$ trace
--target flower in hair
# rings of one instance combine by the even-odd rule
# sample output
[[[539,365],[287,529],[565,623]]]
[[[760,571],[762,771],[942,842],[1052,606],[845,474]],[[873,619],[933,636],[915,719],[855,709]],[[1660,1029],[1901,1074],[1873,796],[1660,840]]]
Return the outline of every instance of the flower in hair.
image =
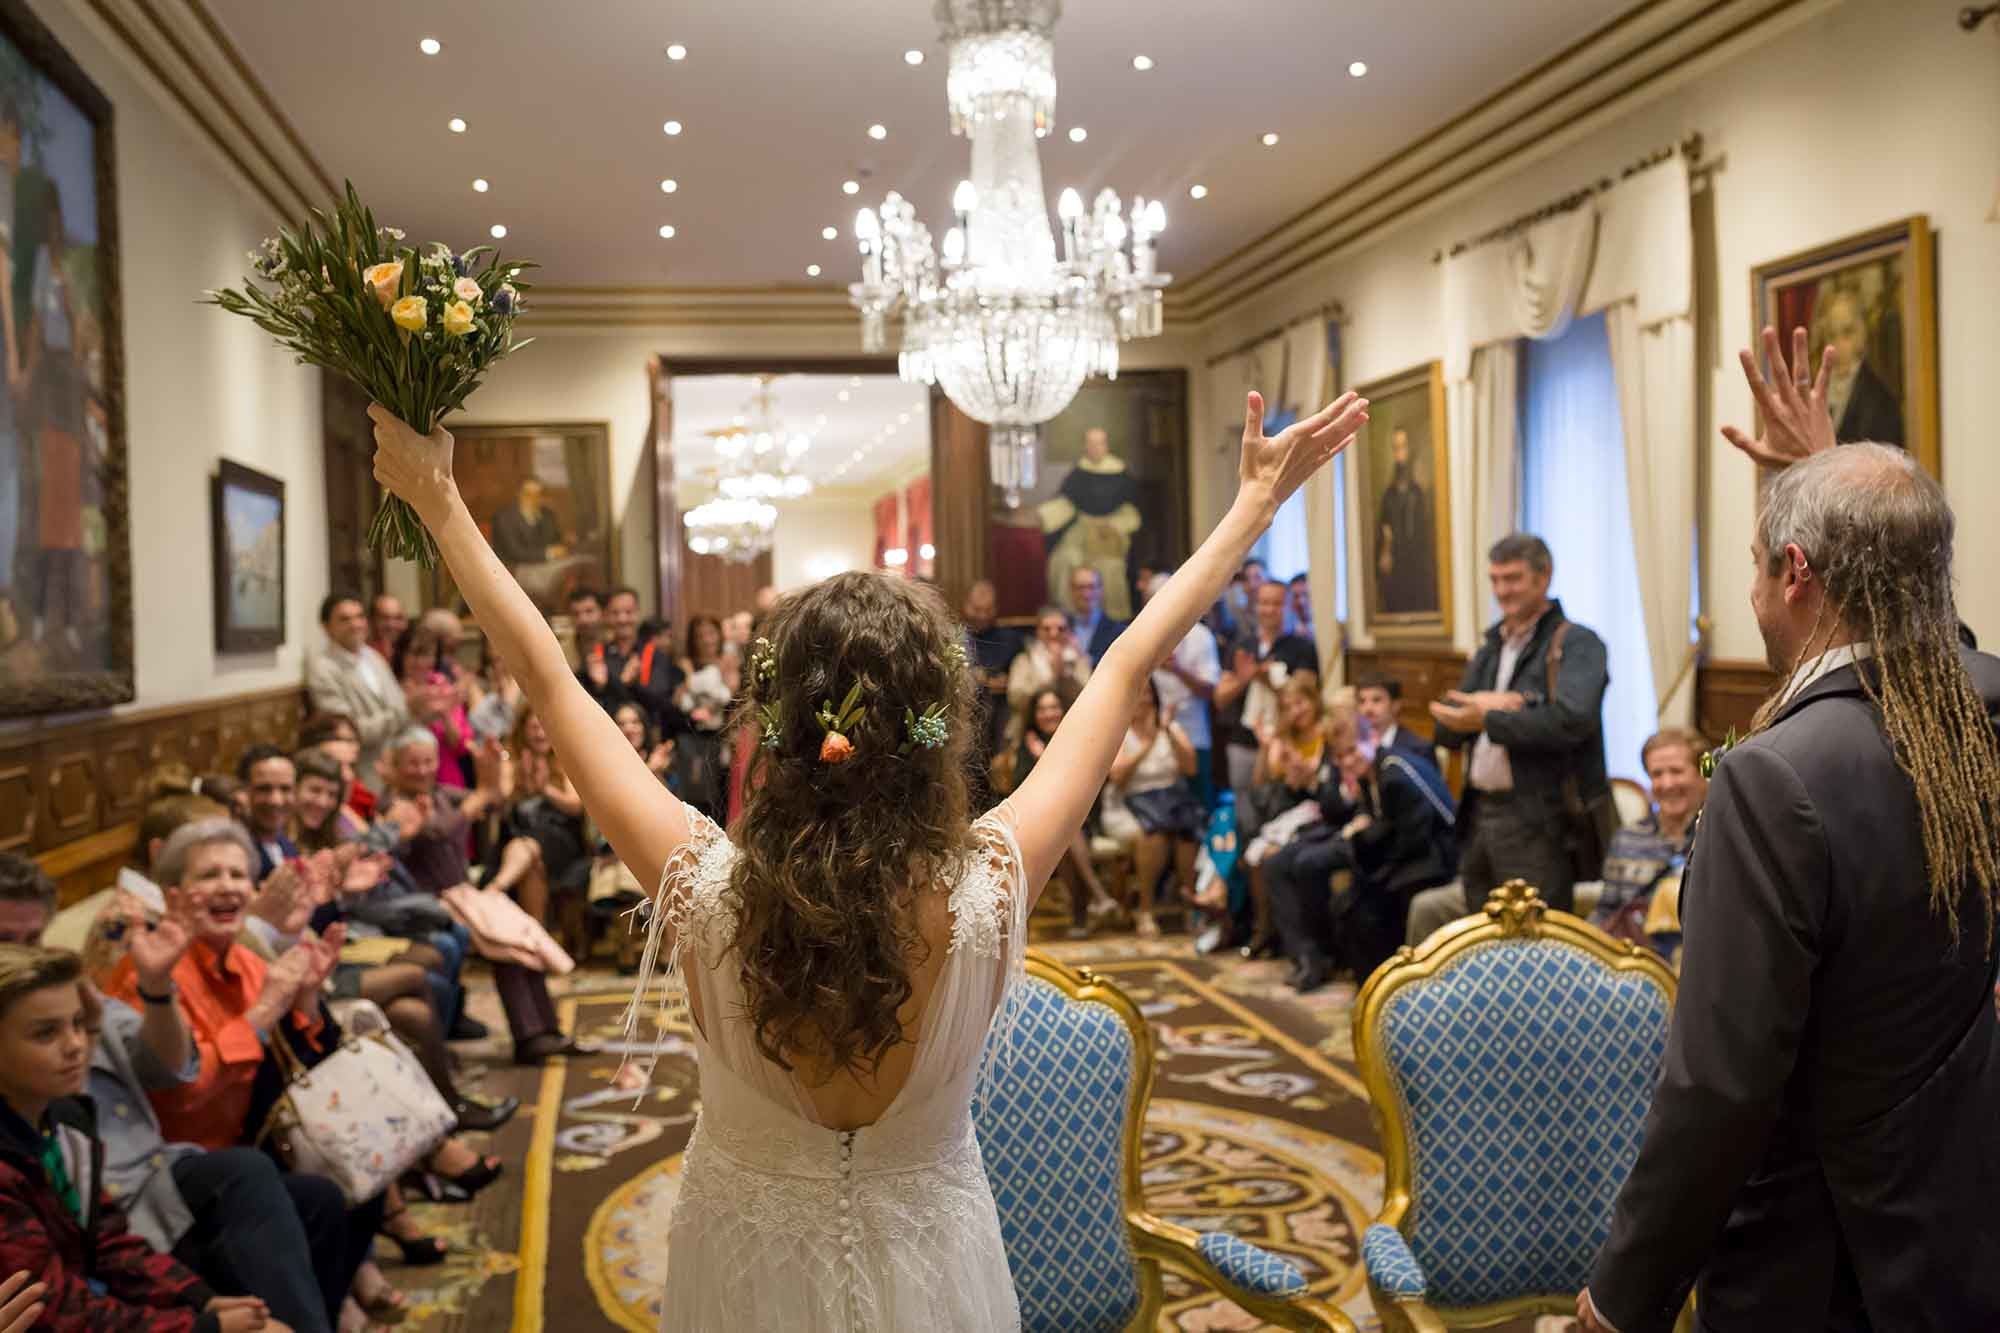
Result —
[[[898,752],[907,754],[912,748],[932,749],[943,745],[949,734],[949,726],[942,703],[933,703],[920,716],[909,708],[905,708],[905,741]]]
[[[946,647],[946,660],[954,668],[958,670],[964,670],[968,668],[968,656],[963,642],[955,638]]]
[[[774,750],[779,748],[782,742],[783,723],[781,705],[775,701],[760,706],[758,711],[760,724],[759,744],[763,749]]]
[[[750,663],[753,683],[760,688],[768,688],[774,684],[777,676],[777,667],[774,648],[768,638],[760,636],[755,640],[750,657]]]
[[[830,701],[824,701],[816,719],[827,733],[821,747],[819,757],[822,763],[835,764],[844,763],[853,755],[854,747],[846,733],[860,724],[866,716],[866,707],[859,702],[862,694],[862,682],[858,679],[851,687],[839,708],[835,710]]]

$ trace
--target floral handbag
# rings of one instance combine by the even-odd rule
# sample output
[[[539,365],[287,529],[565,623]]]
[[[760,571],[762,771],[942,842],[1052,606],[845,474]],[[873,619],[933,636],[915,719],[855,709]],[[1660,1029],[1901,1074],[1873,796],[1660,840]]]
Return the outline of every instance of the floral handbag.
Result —
[[[263,1125],[258,1141],[271,1140],[289,1169],[334,1180],[352,1207],[377,1195],[431,1153],[457,1126],[457,1117],[405,1044],[390,1031],[350,1037],[319,1063],[307,1069],[281,1036],[270,1043],[287,1086]]]

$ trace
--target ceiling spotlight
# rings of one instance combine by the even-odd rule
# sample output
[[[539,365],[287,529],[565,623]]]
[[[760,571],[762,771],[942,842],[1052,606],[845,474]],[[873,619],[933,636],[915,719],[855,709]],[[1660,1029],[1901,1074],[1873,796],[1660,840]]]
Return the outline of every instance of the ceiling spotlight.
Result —
[[[836,396],[837,401],[845,403],[850,400],[852,394],[847,390],[843,389],[838,392]]]
[[[476,178],[472,183],[472,187],[475,192],[483,193],[488,191],[490,187],[488,181],[483,178]]]
[[[455,117],[448,121],[448,128],[455,133],[464,133],[467,129],[467,124],[463,119]]]
[[[680,61],[686,59],[687,49],[683,44],[673,43],[666,48],[667,59],[674,61]]]
[[[1074,143],[1082,143],[1088,138],[1088,132],[1083,126],[1074,126],[1068,132],[1068,139]]]
[[[502,239],[506,237],[507,233],[507,228],[501,224],[494,224],[490,229],[489,233],[493,239]]]
[[[660,188],[663,193],[671,194],[676,192],[678,188],[678,183],[676,179],[668,178],[660,181]]]
[[[835,240],[838,236],[838,228],[831,226],[827,226],[822,228],[821,235],[823,240]]]
[[[677,136],[682,133],[683,125],[677,120],[669,120],[664,123],[663,128],[663,132],[669,136]]]
[[[422,53],[428,56],[433,56],[439,54],[441,50],[441,43],[435,38],[425,37],[419,43],[419,48]]]
[[[666,239],[672,239],[676,234],[676,228],[670,224],[660,226],[658,233],[661,238]]]
[[[848,381],[849,387],[859,387],[861,382],[860,376],[851,376]]]
[[[1348,71],[1351,76],[1357,78],[1365,76],[1369,69],[1365,62],[1357,60],[1348,65]]]
[[[883,125],[878,123],[870,126],[867,131],[868,137],[878,141],[886,139],[888,129]]]
[[[1262,137],[1261,141],[1264,146],[1269,147],[1276,146],[1279,142],[1280,136],[1274,132],[1267,132]]]
[[[809,277],[818,277],[821,273],[821,266],[817,264],[811,264],[806,267],[806,272]]]
[[[924,61],[925,57],[924,52],[918,49],[911,49],[904,52],[903,57],[905,63],[911,66],[920,66]]]
[[[1137,71],[1143,72],[1151,70],[1154,66],[1153,60],[1148,56],[1142,54],[1132,57],[1132,67]]]
[[[860,189],[858,182],[851,180],[843,181],[841,188],[843,193],[850,196],[858,194]]]
[[[1190,187],[1188,191],[1190,198],[1197,200],[1205,198],[1209,192],[1205,185],[1197,184]]]
[[[819,414],[816,418],[816,425],[822,427],[826,425],[828,420],[826,414]]]

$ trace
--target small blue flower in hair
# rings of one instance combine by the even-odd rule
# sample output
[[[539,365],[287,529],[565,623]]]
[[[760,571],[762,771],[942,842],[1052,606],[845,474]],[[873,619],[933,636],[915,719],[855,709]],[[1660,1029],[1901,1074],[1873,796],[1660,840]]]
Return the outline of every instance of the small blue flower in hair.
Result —
[[[932,703],[921,716],[909,708],[905,708],[905,739],[898,753],[906,754],[913,748],[933,749],[942,746],[949,737],[949,726],[942,703]]]

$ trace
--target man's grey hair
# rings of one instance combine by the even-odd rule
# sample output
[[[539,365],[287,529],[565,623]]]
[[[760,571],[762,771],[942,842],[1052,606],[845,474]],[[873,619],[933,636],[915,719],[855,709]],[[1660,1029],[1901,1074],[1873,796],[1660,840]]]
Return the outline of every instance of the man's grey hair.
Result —
[[[1756,537],[1765,554],[1768,575],[1783,568],[1785,547],[1796,544],[1810,567],[1825,576],[1840,548],[1895,565],[1912,574],[1923,572],[1949,583],[1955,520],[1941,486],[1923,470],[1909,452],[1893,446],[1869,442],[1841,446],[1796,463],[1777,475],[1767,488],[1757,519]],[[1846,591],[1828,587],[1829,596]]]
[[[242,826],[230,818],[215,816],[194,821],[179,828],[167,839],[155,864],[153,879],[166,888],[182,884],[194,852],[202,848],[223,845],[235,846],[243,852],[250,872],[254,876],[258,860],[256,849],[249,835]]]
[[[1525,563],[1536,576],[1547,576],[1552,573],[1553,563],[1551,551],[1543,539],[1533,534],[1517,532],[1504,537],[1495,543],[1489,551],[1489,564]]]
[[[434,750],[438,749],[438,739],[428,728],[413,724],[398,732],[386,745],[383,752],[386,757],[392,760],[408,749],[418,746],[423,746]]]

